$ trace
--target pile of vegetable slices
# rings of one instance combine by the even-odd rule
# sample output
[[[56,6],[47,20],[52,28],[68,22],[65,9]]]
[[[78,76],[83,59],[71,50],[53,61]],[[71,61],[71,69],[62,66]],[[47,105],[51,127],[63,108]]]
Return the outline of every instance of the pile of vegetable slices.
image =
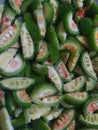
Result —
[[[96,2],[92,0],[9,0],[5,2],[0,1],[0,46],[0,130],[98,130],[98,6]]]

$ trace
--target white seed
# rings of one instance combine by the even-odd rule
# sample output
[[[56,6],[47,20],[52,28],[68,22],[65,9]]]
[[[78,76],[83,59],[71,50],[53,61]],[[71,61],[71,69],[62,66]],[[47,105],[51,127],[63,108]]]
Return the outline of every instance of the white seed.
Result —
[[[10,38],[10,37],[9,33],[7,33],[4,35],[8,38]]]
[[[14,34],[13,30],[9,30],[9,32],[12,36]]]

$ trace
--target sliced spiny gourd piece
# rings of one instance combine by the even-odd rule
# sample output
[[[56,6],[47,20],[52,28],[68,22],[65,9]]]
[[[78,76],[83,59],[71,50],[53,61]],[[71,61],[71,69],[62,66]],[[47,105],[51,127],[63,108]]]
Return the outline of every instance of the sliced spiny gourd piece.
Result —
[[[39,99],[33,99],[32,101],[37,104],[39,105],[46,106],[52,106],[50,107],[58,105],[63,99],[63,96],[55,95],[57,96],[52,96],[46,97]]]
[[[60,92],[62,91],[62,85],[63,87],[62,81],[59,75],[56,70],[55,70],[53,66],[47,65],[48,71],[48,77],[55,85],[56,89]]]
[[[73,93],[68,93],[64,95],[65,97],[65,101],[66,101],[70,104],[76,105],[80,105],[86,102],[87,101],[89,96],[87,92],[75,92]]]
[[[64,91],[67,92],[73,92],[78,91],[84,87],[86,80],[84,76],[81,76],[77,77],[77,78],[72,80],[71,82],[64,84]]]
[[[35,73],[42,75],[47,75],[48,73],[48,69],[45,64],[33,63],[32,68]]]
[[[0,68],[3,69],[4,69],[12,58],[16,55],[17,49],[8,49],[8,50],[1,53],[0,56]]]
[[[40,6],[35,10],[34,11],[34,15],[35,15],[38,27],[39,27],[40,35],[44,37],[46,32],[46,24],[43,12],[41,3]]]
[[[58,24],[57,31],[57,35],[60,41],[60,42],[64,43],[67,37],[67,34],[64,29],[63,22],[62,22]]]
[[[14,91],[13,93],[15,100],[19,106],[23,107],[24,108],[29,108],[31,105],[31,100],[29,96],[26,92],[25,90],[20,90],[18,91]]]
[[[57,0],[51,0],[49,1],[53,8],[54,12],[53,21],[51,22],[55,23],[57,19],[58,5],[59,7]]]
[[[20,8],[22,4],[22,0],[9,0],[9,3],[10,5],[17,14],[20,14],[21,11]]]
[[[76,122],[75,119],[73,119],[69,126],[68,126],[66,130],[75,130],[76,127],[75,126]]]
[[[34,47],[35,49],[34,45],[33,40],[31,37],[29,32],[28,31],[25,23],[23,23],[22,26],[20,34],[21,38],[21,40],[23,55],[24,59],[32,59],[34,55],[34,49],[35,51]]]
[[[30,108],[25,110],[26,115],[27,115],[30,120],[34,120],[38,119],[43,116],[47,114],[47,112],[48,114],[51,109],[50,107],[46,107],[37,105],[36,104],[32,104],[32,106]]]
[[[1,88],[0,91],[0,106],[4,106],[5,104],[5,94],[3,90]]]
[[[47,58],[49,56],[48,47],[47,43],[44,41],[42,41],[38,43],[37,50],[38,52],[36,57],[36,61],[40,62],[44,62]]]
[[[98,56],[96,56],[92,58],[92,64],[94,69],[96,73],[97,76],[98,74]]]
[[[63,80],[67,82],[71,81],[71,75],[68,71],[66,66],[65,65],[62,61],[61,61],[57,63],[56,68],[56,69]]]
[[[1,25],[2,25],[1,28],[2,32],[9,27],[15,18],[16,14],[8,5],[5,5],[5,6],[2,18]]]
[[[1,86],[6,89],[12,90],[16,90],[25,89],[27,88],[34,83],[34,79],[25,77],[11,77],[13,78],[2,79],[0,82]]]
[[[41,99],[46,97],[51,96],[55,94],[56,94],[57,90],[56,90],[54,85],[47,83],[45,83],[40,85],[36,87],[35,87],[31,93],[31,99],[34,100],[32,99],[36,100]]]
[[[30,13],[26,12],[24,15],[24,19],[26,23],[27,28],[30,33],[31,36],[34,41],[39,41],[43,38],[42,37],[40,34],[39,29],[32,16]]]
[[[51,120],[55,119],[60,116],[63,110],[64,109],[59,108],[57,109],[53,109],[47,114],[42,118],[47,122],[51,121]]]
[[[87,78],[86,81],[86,91],[90,91],[94,89],[96,86],[96,80],[95,80],[91,78]]]
[[[57,119],[54,124],[53,129],[54,130],[63,130],[67,128],[73,119],[75,114],[75,111],[73,110],[66,110],[62,112],[62,113]]]
[[[54,10],[51,4],[47,1],[46,0],[43,4],[43,8],[41,9],[43,9],[43,13],[45,18],[46,24],[51,24],[53,19],[54,14]]]
[[[21,46],[19,41],[16,41],[15,44],[14,44],[9,48],[15,49],[19,49]]]
[[[80,121],[87,126],[91,127],[92,128],[98,128],[98,114],[93,114],[89,115],[85,115],[87,116],[80,115]]]
[[[68,61],[68,69],[71,71],[73,71],[78,61],[80,54],[82,50],[82,46],[80,44],[76,39],[72,38],[68,38],[64,44],[62,46],[61,44],[60,50],[66,50],[66,49],[71,51],[71,54]]]
[[[4,3],[5,2],[1,1],[0,6],[0,24],[1,22],[2,15],[4,8]]]
[[[17,40],[20,33],[21,23],[19,20],[16,20],[14,24],[13,23],[13,27],[12,25],[7,28],[0,36],[0,51],[5,51],[3,50],[7,49],[17,41],[15,40]]]
[[[98,52],[98,27],[94,27],[91,31],[88,39],[89,39],[89,44],[90,42],[91,49]]]
[[[66,13],[64,17],[63,22],[64,28],[67,33],[71,35],[75,35],[79,34],[78,26],[77,25],[74,21],[73,19],[73,15],[72,11],[70,11]]]
[[[4,107],[0,109],[0,130],[14,130],[14,129],[11,123],[10,117],[6,108]]]
[[[19,54],[17,55],[11,59],[5,67],[6,68],[1,68],[1,72],[3,75],[10,76],[14,76],[18,74],[23,71],[23,70],[25,67],[25,63],[20,55]]]
[[[92,114],[98,110],[98,98],[92,98],[94,99],[90,99],[85,103],[83,111],[84,111],[84,115],[88,115]]]
[[[89,54],[87,52],[83,52],[80,58],[81,65],[84,71],[87,75],[95,80],[97,80],[96,73],[94,71],[91,61]]]
[[[51,129],[47,123],[46,123],[41,119],[36,119],[38,120],[33,120],[32,123],[32,128],[35,130],[51,130]]]

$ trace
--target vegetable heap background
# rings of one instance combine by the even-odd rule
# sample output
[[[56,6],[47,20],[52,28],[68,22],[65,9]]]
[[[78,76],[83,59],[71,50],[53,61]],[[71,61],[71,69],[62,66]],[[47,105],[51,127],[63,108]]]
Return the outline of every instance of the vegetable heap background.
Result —
[[[1,30],[0,39],[0,130],[98,130],[98,6],[96,2],[92,0],[21,0],[17,1],[13,0],[9,0],[4,3],[0,1],[0,32]]]

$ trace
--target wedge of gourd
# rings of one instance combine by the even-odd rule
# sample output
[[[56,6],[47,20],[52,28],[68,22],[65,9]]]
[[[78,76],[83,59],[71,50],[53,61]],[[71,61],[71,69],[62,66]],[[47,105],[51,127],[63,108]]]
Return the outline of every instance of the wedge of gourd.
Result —
[[[21,37],[22,48],[23,54],[24,59],[32,59],[34,55],[34,49],[35,51],[34,47],[35,49],[34,45],[33,40],[31,37],[29,32],[28,31],[25,23],[22,24],[20,35]]]
[[[15,40],[17,40],[20,33],[21,23],[19,20],[16,20],[14,24],[10,26],[1,34],[0,35],[0,52],[6,50],[7,49],[17,41]]]
[[[13,90],[26,89],[27,88],[34,83],[34,80],[32,78],[22,77],[11,77],[13,78],[2,79],[0,82],[1,86],[6,89]]]

